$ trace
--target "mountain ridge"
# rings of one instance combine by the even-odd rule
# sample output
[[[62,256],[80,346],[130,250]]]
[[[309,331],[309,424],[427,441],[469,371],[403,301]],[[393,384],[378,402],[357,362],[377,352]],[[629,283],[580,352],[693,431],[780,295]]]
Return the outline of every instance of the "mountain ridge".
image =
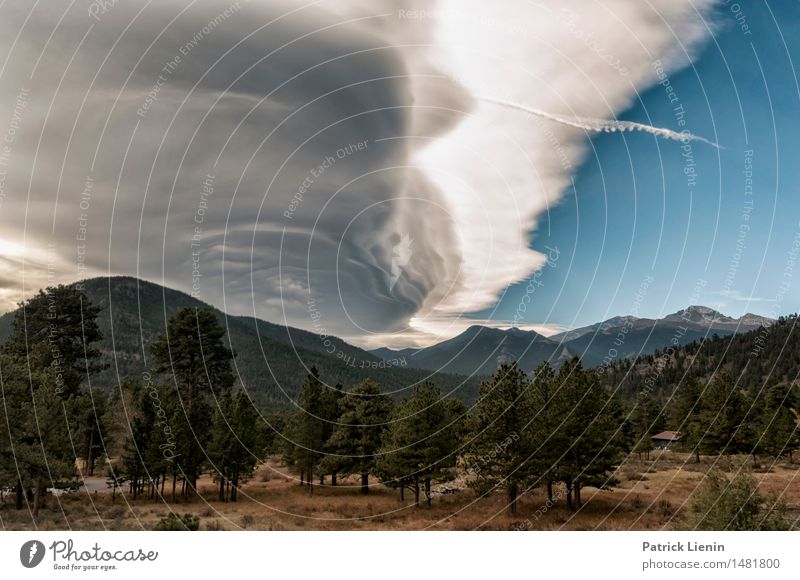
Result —
[[[643,318],[627,315],[616,316],[594,324],[566,331],[547,337],[533,331],[525,331],[514,327],[507,329],[473,325],[459,335],[428,347],[400,349],[378,348],[369,352],[386,359],[402,355],[408,359],[409,365],[424,369],[438,369],[463,374],[492,374],[501,360],[513,359],[518,361],[524,370],[530,371],[543,361],[549,361],[556,366],[566,359],[578,356],[586,366],[600,366],[611,361],[649,354],[670,344],[682,345],[715,335],[726,336],[743,333],[774,323],[771,319],[748,313],[735,319],[706,306],[692,305],[658,319]]]
[[[340,382],[346,389],[366,378],[374,378],[385,392],[404,395],[414,385],[429,378],[437,383],[443,391],[466,402],[472,402],[477,394],[478,379],[389,365],[380,358],[337,337],[326,336],[324,341],[315,333],[297,328],[279,325],[253,317],[227,314],[221,310],[183,292],[130,276],[112,276],[84,280],[80,284],[87,297],[102,309],[97,322],[104,336],[98,345],[102,361],[110,366],[92,377],[92,384],[110,391],[126,376],[136,377],[149,370],[149,346],[164,329],[167,320],[183,307],[211,308],[226,331],[223,341],[236,352],[235,370],[250,395],[262,407],[286,408],[292,405],[311,365],[317,367],[324,382],[332,387]],[[8,338],[15,310],[0,316],[0,344]]]

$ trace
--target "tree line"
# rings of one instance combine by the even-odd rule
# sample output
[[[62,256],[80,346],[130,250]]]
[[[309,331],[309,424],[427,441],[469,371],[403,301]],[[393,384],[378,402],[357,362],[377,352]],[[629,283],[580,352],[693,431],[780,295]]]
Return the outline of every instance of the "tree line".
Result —
[[[318,485],[340,486],[343,477],[356,476],[363,494],[376,482],[398,490],[402,500],[408,491],[417,506],[430,506],[434,485],[460,477],[480,494],[504,492],[510,512],[515,513],[520,496],[542,487],[551,503],[562,496],[570,510],[582,507],[582,488],[613,486],[615,469],[629,452],[650,453],[653,435],[666,427],[683,433],[682,447],[697,454],[748,453],[788,458],[798,448],[797,403],[794,383],[776,383],[750,394],[723,372],[705,380],[691,376],[681,381],[666,398],[645,390],[626,398],[597,371],[584,369],[576,358],[555,368],[544,362],[529,375],[512,362],[501,364],[495,373],[482,382],[473,408],[444,395],[431,380],[416,384],[407,398],[396,400],[368,378],[346,390],[341,384],[329,385],[312,366],[290,412],[259,412],[234,376],[235,353],[224,343],[225,332],[210,309],[182,308],[168,322],[164,332],[142,351],[143,374],[125,377],[109,394],[91,383],[100,370],[98,310],[74,285],[46,288],[21,305],[13,320],[11,336],[0,350],[0,384],[5,425],[0,431],[0,487],[13,490],[17,509],[28,503],[36,516],[48,488],[72,485],[78,474],[93,475],[99,462],[105,466],[112,497],[123,487],[132,496],[172,501],[196,495],[199,476],[210,473],[220,501],[237,501],[239,490],[269,453],[279,452],[310,495]]]
[[[445,398],[431,381],[415,386],[411,396],[396,404],[371,381],[365,381],[344,393],[339,386],[326,389],[312,368],[299,399],[298,409],[291,414],[284,428],[283,457],[295,470],[311,494],[316,478],[322,485],[328,476],[332,485],[337,485],[337,476],[360,475],[362,493],[368,493],[370,476],[391,487],[412,492],[417,506],[422,498],[430,506],[432,484],[450,479],[458,469],[467,473],[469,482],[480,494],[501,490],[507,494],[509,511],[516,513],[518,496],[537,487],[545,487],[552,502],[554,484],[564,483],[567,504],[572,510],[581,506],[581,488],[587,485],[602,487],[612,483],[611,474],[630,447],[632,438],[621,401],[600,386],[576,359],[563,365],[557,372],[544,362],[530,377],[514,363],[503,363],[492,377],[482,383],[478,400],[470,413],[461,402]]]
[[[684,448],[693,451],[698,462],[701,455],[740,454],[751,454],[755,461],[758,454],[775,458],[788,457],[792,462],[794,453],[800,446],[800,432],[798,428],[798,395],[796,385],[787,383],[774,383],[751,394],[740,388],[727,372],[720,372],[703,384],[691,375],[675,388],[668,410],[671,424],[683,434],[682,442]],[[653,423],[658,424],[659,418],[654,416]]]
[[[127,487],[131,495],[161,498],[194,495],[200,475],[210,470],[219,488],[219,500],[237,500],[239,486],[251,477],[264,455],[270,434],[243,388],[236,388],[232,365],[235,355],[223,342],[224,331],[211,311],[185,307],[169,320],[165,332],[142,354],[150,368],[139,377],[125,377],[110,394],[92,385],[92,377],[104,368],[96,362],[102,353],[94,346],[102,336],[97,324],[98,310],[77,287],[60,285],[43,290],[20,306],[12,323],[11,335],[0,349],[0,384],[4,425],[0,432],[0,488],[13,490],[17,510],[28,506],[36,518],[48,489],[73,486],[78,475],[94,475],[99,459],[107,466],[108,484],[115,495],[118,488]]]
[[[329,476],[331,486],[337,485],[337,476],[360,474],[362,491],[367,494],[369,476],[401,491],[410,490],[419,506],[421,490],[429,506],[431,483],[448,480],[460,470],[468,475],[470,485],[480,493],[504,490],[510,511],[515,514],[518,497],[532,489],[543,487],[551,504],[555,500],[554,487],[559,484],[569,510],[582,507],[581,488],[613,486],[615,469],[628,453],[648,454],[654,449],[653,436],[669,428],[682,434],[678,448],[696,455],[747,454],[789,458],[800,445],[796,394],[794,386],[776,382],[753,398],[737,386],[725,371],[704,382],[690,376],[676,386],[666,402],[641,391],[633,401],[622,399],[591,370],[584,369],[576,358],[555,369],[544,362],[528,376],[514,363],[503,363],[492,377],[480,384],[480,396],[470,411],[459,401],[445,398],[430,381],[415,387],[410,397],[396,404],[371,381],[365,381],[346,393],[340,386],[324,387],[316,370],[311,369],[298,401],[298,408],[289,415],[283,430],[282,458],[298,473],[300,481],[312,494],[315,476],[322,485]]]

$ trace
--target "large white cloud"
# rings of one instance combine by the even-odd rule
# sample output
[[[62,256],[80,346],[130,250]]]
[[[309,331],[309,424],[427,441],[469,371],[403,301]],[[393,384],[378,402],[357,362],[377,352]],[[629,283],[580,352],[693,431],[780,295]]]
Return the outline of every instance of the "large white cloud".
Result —
[[[509,285],[523,280],[545,263],[546,257],[530,247],[544,213],[560,200],[570,183],[570,178],[586,151],[589,133],[560,123],[548,122],[496,104],[502,100],[567,118],[613,118],[632,104],[641,90],[657,83],[658,60],[667,71],[689,65],[696,47],[709,34],[703,15],[714,2],[634,2],[618,1],[588,2],[581,0],[542,3],[510,0],[488,3],[477,0],[441,0],[433,10],[400,12],[399,16],[436,30],[434,45],[428,50],[431,62],[466,88],[477,102],[474,110],[453,130],[416,153],[413,159],[440,189],[456,234],[456,245],[448,250],[461,267],[456,281],[446,281],[447,295],[426,301],[400,339],[419,344],[429,342],[431,336],[449,336],[464,328],[460,315],[491,307]],[[419,107],[437,107],[436,99],[419,98]],[[372,345],[392,341],[393,336],[371,336]],[[538,323],[528,327],[543,330]]]
[[[511,100],[557,114],[609,118],[629,106],[639,89],[655,82],[654,59],[685,66],[681,46],[693,47],[704,35],[694,2],[559,2],[556,8],[520,1],[365,2],[329,1],[306,6],[299,1],[195,2],[125,0],[98,12],[94,3],[50,0],[45,6],[14,0],[0,7],[0,131],[7,118],[14,128],[0,206],[0,243],[14,250],[0,262],[6,306],[47,282],[98,274],[135,274],[192,292],[228,310],[347,336],[366,343],[428,342],[459,329],[458,315],[491,306],[507,286],[542,266],[543,256],[528,247],[544,211],[559,200],[586,146],[586,135],[576,129],[534,120],[478,100],[478,95]],[[309,299],[322,318],[309,316]]]

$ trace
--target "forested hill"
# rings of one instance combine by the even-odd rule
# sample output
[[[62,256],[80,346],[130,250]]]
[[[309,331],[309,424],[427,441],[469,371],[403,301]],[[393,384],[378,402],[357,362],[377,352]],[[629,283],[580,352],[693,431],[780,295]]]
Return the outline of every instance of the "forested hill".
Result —
[[[340,383],[347,388],[368,377],[378,382],[384,392],[396,392],[404,397],[410,391],[409,387],[429,377],[444,391],[465,402],[473,402],[479,385],[477,379],[388,365],[376,356],[335,337],[322,338],[314,333],[270,323],[253,317],[231,316],[182,292],[131,277],[104,277],[83,281],[83,290],[92,302],[102,308],[98,321],[103,337],[99,347],[102,353],[102,361],[110,367],[92,378],[93,385],[111,389],[125,376],[139,376],[148,369],[150,344],[164,331],[167,320],[184,307],[211,308],[226,331],[226,341],[236,352],[236,369],[251,396],[264,408],[287,408],[296,397],[310,367],[316,365],[324,382],[331,384]],[[0,317],[0,344],[8,338],[14,311]]]
[[[774,324],[742,334],[723,337],[716,336],[672,349],[662,349],[650,355],[615,363],[604,369],[604,382],[613,387],[621,386],[621,392],[626,398],[642,392],[651,393],[658,399],[665,399],[685,376],[693,376],[705,381],[716,373],[726,372],[738,386],[752,395],[758,392],[766,385],[791,383],[800,378],[800,331],[797,314],[780,318]]]

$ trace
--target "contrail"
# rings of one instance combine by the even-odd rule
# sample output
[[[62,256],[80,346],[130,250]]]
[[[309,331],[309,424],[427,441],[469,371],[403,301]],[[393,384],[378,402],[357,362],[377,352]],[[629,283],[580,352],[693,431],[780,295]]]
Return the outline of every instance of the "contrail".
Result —
[[[719,144],[688,132],[680,132],[629,121],[608,120],[580,117],[565,117],[512,102],[485,96],[475,97],[480,101],[515,110],[537,117],[542,118],[579,129],[602,133],[641,131],[672,140],[684,142],[689,141],[699,141],[710,145],[718,149],[723,149]]]

